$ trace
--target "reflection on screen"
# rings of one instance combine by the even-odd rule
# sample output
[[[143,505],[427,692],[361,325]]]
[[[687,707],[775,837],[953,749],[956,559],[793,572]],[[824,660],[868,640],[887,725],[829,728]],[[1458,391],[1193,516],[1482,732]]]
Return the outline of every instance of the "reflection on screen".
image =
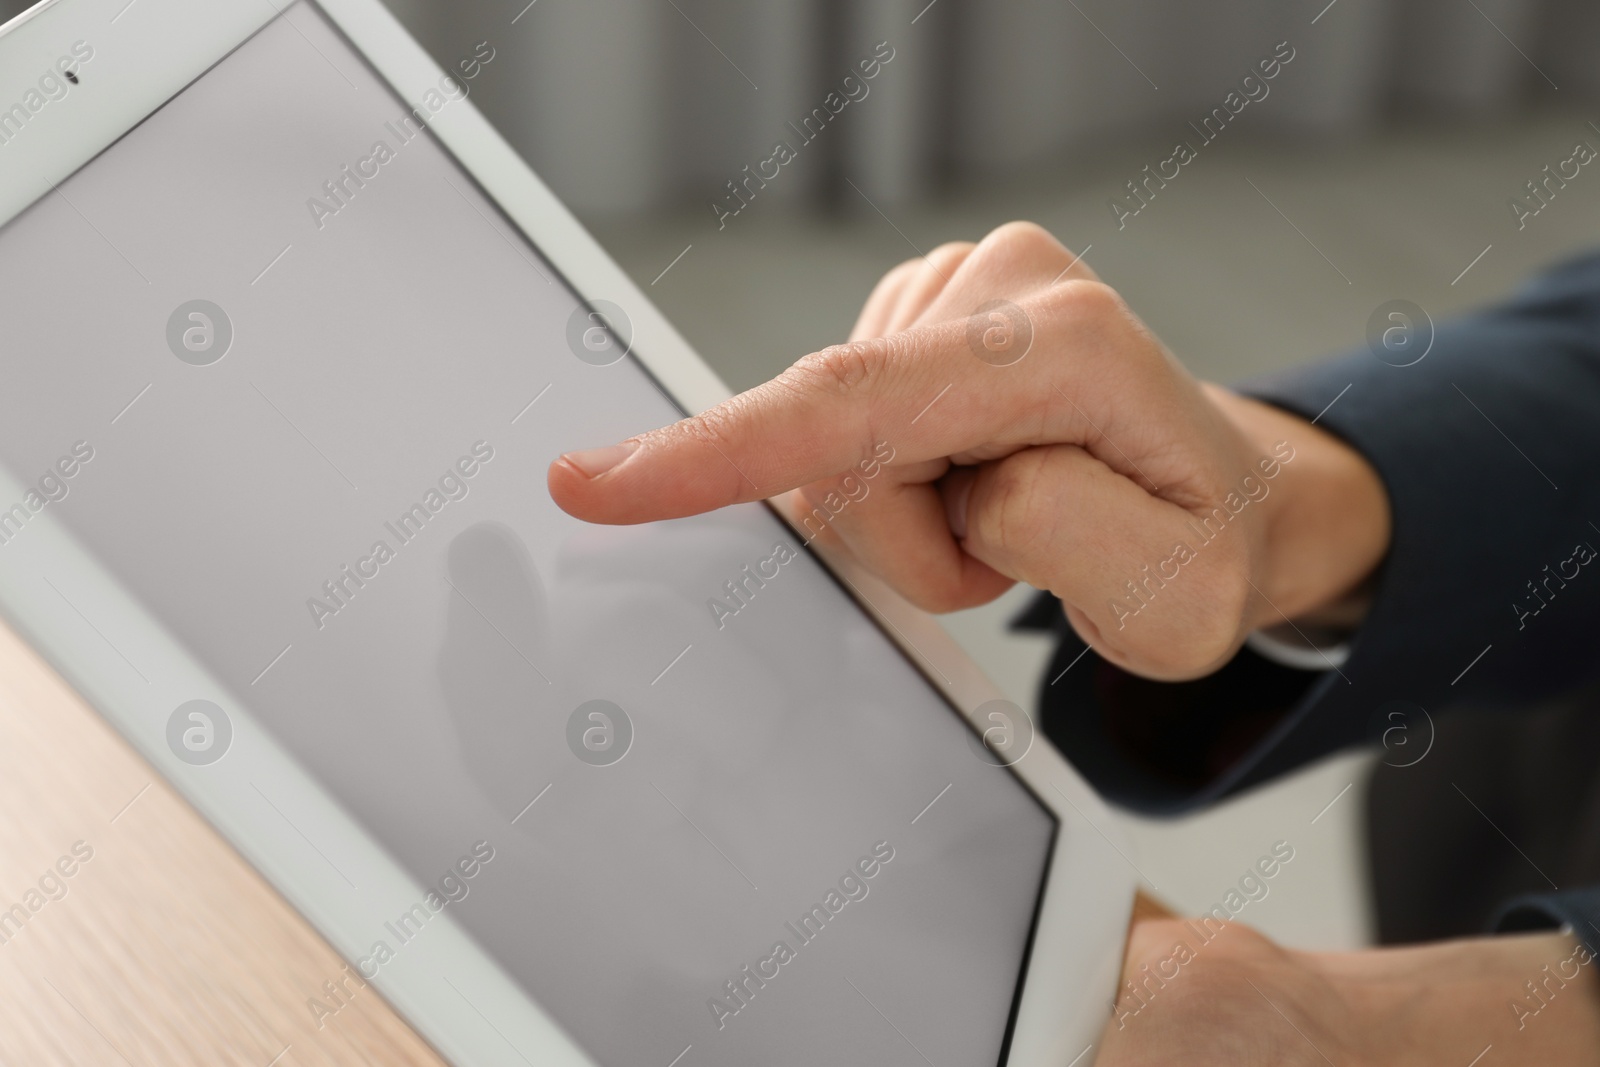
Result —
[[[678,413],[633,361],[608,350],[622,326],[581,304],[424,129],[428,117],[460,103],[464,80],[407,104],[377,79],[313,6],[297,5],[0,233],[8,353],[0,396],[0,462],[33,489],[0,509],[0,567],[44,507],[67,524],[429,892],[406,914],[371,916],[373,949],[351,962],[371,978],[447,911],[602,1064],[664,1064],[692,1044],[681,1065],[994,1063],[998,1059],[1053,830],[1053,821],[1011,776],[975,755],[968,729],[815,563],[798,538],[758,505],[641,528],[590,528],[559,512],[543,488],[549,459],[672,420]],[[169,742],[200,773],[219,773],[215,706],[199,695],[175,715]]]

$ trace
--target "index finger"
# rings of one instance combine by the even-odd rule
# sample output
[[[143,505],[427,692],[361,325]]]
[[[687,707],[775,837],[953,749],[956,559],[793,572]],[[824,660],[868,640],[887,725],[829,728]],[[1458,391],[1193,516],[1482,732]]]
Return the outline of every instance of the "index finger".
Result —
[[[593,523],[624,524],[683,517],[738,503],[763,499],[843,473],[872,455],[875,447],[886,441],[906,463],[947,456],[996,440],[1018,422],[1018,402],[1035,403],[1025,382],[1035,377],[1020,364],[997,368],[968,352],[966,321],[921,326],[887,337],[836,346],[806,356],[776,378],[700,414],[606,447],[564,454],[549,466],[548,483],[553,500],[572,515]]]

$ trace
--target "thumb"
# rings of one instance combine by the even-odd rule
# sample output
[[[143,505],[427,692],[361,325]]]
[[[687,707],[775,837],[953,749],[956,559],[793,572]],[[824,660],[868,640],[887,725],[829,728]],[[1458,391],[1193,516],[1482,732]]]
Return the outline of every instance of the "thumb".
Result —
[[[1246,581],[1235,581],[1245,543],[1243,534],[1223,535],[1207,543],[1194,529],[1194,517],[1180,506],[1155,497],[1077,445],[1030,448],[977,468],[966,496],[964,550],[1006,576],[1052,592],[1068,606],[1068,616],[1081,637],[1113,663],[1151,678],[1173,680],[1200,676],[1224,661],[1236,648]],[[952,500],[963,491],[959,484],[946,492]]]

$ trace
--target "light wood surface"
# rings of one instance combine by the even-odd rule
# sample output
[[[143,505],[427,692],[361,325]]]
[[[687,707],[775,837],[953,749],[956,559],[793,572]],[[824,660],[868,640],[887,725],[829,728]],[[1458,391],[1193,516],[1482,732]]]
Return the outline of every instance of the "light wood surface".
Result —
[[[0,1064],[299,1067],[369,1064],[429,1067],[445,1062],[367,985],[333,1015],[319,1020],[307,1003],[343,971],[344,962],[272,888],[10,629],[0,625]],[[1141,893],[1135,904],[1134,921],[1171,913]]]
[[[308,1067],[312,1065],[440,1065],[437,1056],[368,985],[320,1027],[307,1002],[344,969],[343,960],[12,631],[0,626],[0,939],[0,1065],[76,1065]]]

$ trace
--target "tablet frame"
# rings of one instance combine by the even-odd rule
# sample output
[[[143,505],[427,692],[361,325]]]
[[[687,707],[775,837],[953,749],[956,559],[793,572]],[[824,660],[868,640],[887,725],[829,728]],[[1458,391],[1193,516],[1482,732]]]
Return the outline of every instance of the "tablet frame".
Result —
[[[0,608],[14,625],[348,960],[365,953],[374,915],[396,914],[425,893],[254,718],[236,685],[212,676],[47,510],[29,522],[42,535],[7,547],[9,566],[0,567]],[[0,28],[0,109],[8,108],[78,40],[93,46],[96,55],[66,96],[41,109],[0,150],[8,180],[0,190],[1,228],[292,5],[268,0],[46,0]],[[1076,1065],[1099,1039],[1115,994],[1135,881],[1110,811],[1041,735],[1011,770],[1059,820],[1014,1006],[1007,1064],[1021,1067]],[[437,114],[429,127],[445,148],[585,300],[607,299],[626,309],[634,327],[633,354],[682,409],[701,412],[729,397],[730,391],[467,99]],[[443,912],[429,926],[438,931],[371,981],[414,1027],[454,1064],[591,1065],[591,1059]],[[934,688],[971,721],[971,710],[1002,695],[942,627],[848,560],[827,559],[829,567]],[[312,0],[401,99],[414,103],[445,74],[378,0]],[[205,693],[227,708],[238,708],[226,774],[180,762],[165,744],[165,721],[172,706]],[[285,813],[262,803],[261,781],[340,850],[343,866],[369,888],[358,893],[330,875],[307,842],[284,832]],[[116,647],[160,668],[145,686],[135,687],[120,653],[84,629],[89,616],[116,635]],[[0,494],[17,499],[25,489],[9,471],[0,470]],[[71,574],[72,602],[40,576]],[[445,974],[457,976],[453,995],[439,983]]]

